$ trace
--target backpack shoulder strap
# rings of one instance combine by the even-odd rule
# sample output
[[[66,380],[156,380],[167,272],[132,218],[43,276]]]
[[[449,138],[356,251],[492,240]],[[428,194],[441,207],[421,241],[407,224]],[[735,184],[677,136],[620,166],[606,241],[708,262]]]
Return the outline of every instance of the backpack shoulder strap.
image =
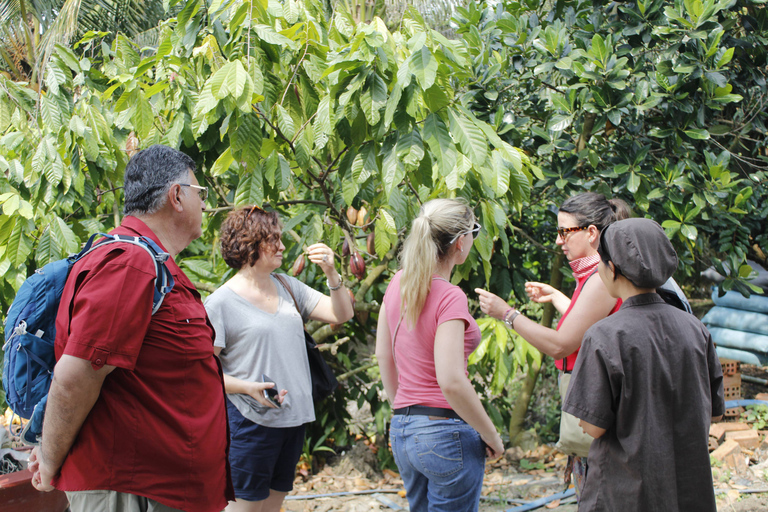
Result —
[[[160,307],[166,294],[170,292],[175,284],[175,281],[165,262],[170,258],[169,253],[165,252],[152,240],[145,236],[113,235],[102,233],[95,233],[89,239],[81,251],[75,255],[71,255],[68,259],[71,263],[77,262],[97,248],[106,245],[114,243],[129,243],[141,247],[149,254],[153,261],[155,266],[155,275],[152,314],[154,315]],[[100,235],[103,239],[94,245],[93,240]]]

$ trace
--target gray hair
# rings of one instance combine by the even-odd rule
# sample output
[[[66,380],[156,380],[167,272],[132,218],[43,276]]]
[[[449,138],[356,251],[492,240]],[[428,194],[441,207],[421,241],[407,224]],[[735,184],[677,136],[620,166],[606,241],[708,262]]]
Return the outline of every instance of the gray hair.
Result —
[[[185,180],[189,171],[194,172],[196,167],[194,162],[188,155],[164,145],[154,145],[137,153],[131,158],[126,168],[124,177],[125,215],[151,214],[156,212],[165,205],[165,195],[172,184]]]

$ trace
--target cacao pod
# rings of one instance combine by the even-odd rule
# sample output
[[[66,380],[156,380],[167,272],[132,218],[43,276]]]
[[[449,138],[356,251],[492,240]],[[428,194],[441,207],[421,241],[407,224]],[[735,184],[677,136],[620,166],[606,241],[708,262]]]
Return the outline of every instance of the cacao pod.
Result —
[[[375,256],[376,255],[375,244],[375,231],[372,231],[368,236],[366,242],[367,249],[368,253]]]
[[[351,206],[346,211],[347,218],[350,224],[354,225],[356,222],[358,215],[358,210]]]
[[[354,275],[359,279],[363,278],[365,274],[366,267],[364,259],[357,252],[353,252],[350,257],[350,272]]]
[[[364,206],[358,211],[356,221],[357,226],[362,226],[364,225],[366,221],[367,211],[365,207]]]
[[[355,306],[356,300],[355,295],[353,291],[347,288],[348,293],[350,298],[353,309],[353,311]]]
[[[361,325],[365,325],[366,324],[369,317],[369,312],[367,311],[355,311],[355,316],[358,321]]]
[[[349,243],[346,237],[345,238],[342,247],[342,257],[346,257],[350,255],[350,250]]]
[[[295,261],[292,267],[292,274],[294,277],[300,274],[304,270],[305,266],[305,257],[302,253]]]

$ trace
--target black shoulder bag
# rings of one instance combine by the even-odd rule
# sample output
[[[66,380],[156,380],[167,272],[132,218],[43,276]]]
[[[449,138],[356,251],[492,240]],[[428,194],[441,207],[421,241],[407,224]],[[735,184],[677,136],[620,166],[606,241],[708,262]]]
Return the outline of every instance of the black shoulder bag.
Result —
[[[313,399],[315,403],[322,401],[333,393],[339,384],[332,370],[321,354],[316,343],[310,334],[304,328],[304,334],[307,356],[309,363],[311,378]],[[298,309],[297,302],[288,283],[280,275],[275,273],[274,275],[283,286],[292,298],[294,305],[302,318],[301,313]]]

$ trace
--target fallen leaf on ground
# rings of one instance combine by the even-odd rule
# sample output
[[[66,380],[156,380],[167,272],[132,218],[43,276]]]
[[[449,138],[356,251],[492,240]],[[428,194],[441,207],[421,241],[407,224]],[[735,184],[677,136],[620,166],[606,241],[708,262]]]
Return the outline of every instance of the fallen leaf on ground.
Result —
[[[553,509],[559,507],[560,503],[560,499],[556,499],[556,500],[550,502],[545,505],[545,508],[549,509]]]

